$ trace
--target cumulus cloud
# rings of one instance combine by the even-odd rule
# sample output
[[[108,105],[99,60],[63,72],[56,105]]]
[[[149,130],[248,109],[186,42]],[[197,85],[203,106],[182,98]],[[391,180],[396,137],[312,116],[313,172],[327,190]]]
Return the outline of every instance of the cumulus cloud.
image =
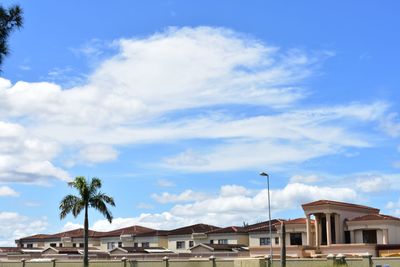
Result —
[[[79,153],[79,159],[85,162],[93,163],[97,163],[115,160],[118,156],[118,152],[112,147],[107,145],[95,144],[93,145],[89,145],[82,148]]]
[[[78,223],[74,223],[69,221],[63,226],[62,231],[67,231],[74,230],[79,228],[83,228],[83,225]]]
[[[161,213],[143,213],[137,217],[129,218],[117,218],[111,225],[105,220],[100,220],[94,223],[93,228],[99,230],[107,230],[137,224],[160,229],[168,229],[201,222],[218,225],[240,225],[244,221],[256,222],[257,221],[265,220],[265,212],[267,209],[267,190],[253,190],[242,186],[234,185],[225,185],[220,188],[220,192],[216,195],[205,194],[201,192],[196,193],[208,196],[200,199],[192,198],[190,202],[185,204],[178,203],[169,210]],[[300,209],[300,205],[304,203],[321,199],[329,199],[341,201],[354,201],[358,199],[357,193],[352,189],[341,187],[337,187],[332,190],[332,187],[313,186],[299,183],[293,183],[285,186],[284,188],[271,191],[271,206],[272,210],[275,215],[283,211],[294,210]],[[185,190],[182,194],[178,195],[173,195],[175,199],[186,192]]]
[[[393,190],[400,190],[400,186],[398,182],[400,178],[400,174],[394,173],[360,173],[351,175],[350,176],[356,180],[355,184],[358,189],[364,192],[369,193],[382,191]]]
[[[200,200],[206,198],[205,194],[193,191],[194,190],[185,190],[185,191],[179,194],[173,194],[166,192],[165,192],[161,194],[153,194],[152,197],[154,199],[158,202],[161,203],[166,203],[187,202],[191,202],[196,200]]]
[[[320,181],[320,177],[316,175],[293,175],[290,179],[290,183],[303,183],[310,184],[315,183],[319,181]]]
[[[43,232],[46,228],[48,224],[46,218],[31,218],[20,214],[15,212],[0,212],[0,230],[1,228],[0,237],[0,246],[15,246],[15,240],[23,237]]]
[[[13,189],[7,186],[0,186],[0,195],[1,197],[10,196],[14,197],[19,196],[19,193],[17,192]]]

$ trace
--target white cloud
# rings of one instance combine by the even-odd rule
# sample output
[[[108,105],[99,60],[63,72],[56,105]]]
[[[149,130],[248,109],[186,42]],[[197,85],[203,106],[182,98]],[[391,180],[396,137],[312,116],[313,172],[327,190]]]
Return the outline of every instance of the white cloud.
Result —
[[[17,192],[13,189],[7,186],[0,186],[0,197],[9,196],[10,196],[14,197],[19,196],[19,193]]]
[[[170,180],[164,179],[158,179],[156,184],[158,185],[156,186],[163,187],[174,187],[175,185],[175,183]]]
[[[63,227],[61,231],[68,231],[77,229],[82,228],[83,228],[83,225],[82,224],[70,222],[68,221]]]
[[[266,190],[252,190],[242,186],[232,185],[221,186],[220,192],[216,195],[213,195],[196,192],[199,194],[206,195],[206,198],[198,199],[192,199],[188,204],[178,204],[174,206],[168,211],[160,213],[145,213],[133,218],[116,218],[111,225],[105,220],[100,220],[94,223],[93,228],[99,230],[109,230],[136,224],[162,229],[168,229],[201,222],[217,225],[240,225],[245,221],[255,222],[266,219],[267,201],[267,194]],[[320,187],[296,183],[286,185],[284,188],[271,191],[271,207],[274,214],[280,213],[284,211],[301,209],[300,205],[304,203],[321,199],[329,199],[341,201],[353,201],[358,199],[358,195],[353,189],[338,187]],[[176,197],[180,195],[173,195]]]
[[[166,192],[161,193],[163,194],[153,194],[152,197],[154,199],[158,202],[161,203],[166,203],[187,202],[191,202],[196,200],[200,200],[206,198],[206,196],[202,193],[196,192],[192,190],[185,190],[185,191],[179,194],[173,194]]]
[[[94,145],[90,145],[86,146],[80,150],[79,155],[79,160],[81,160],[85,162],[93,163],[97,163],[115,160],[118,156],[118,152],[112,147],[107,145],[95,144]]]
[[[400,178],[400,174],[394,173],[357,173],[349,176],[356,181],[355,184],[358,189],[364,192],[370,193],[375,192],[391,190],[400,190],[400,186],[398,182]]]
[[[303,183],[310,184],[315,183],[319,181],[320,181],[320,177],[316,175],[293,175],[290,179],[290,183]]]
[[[15,212],[0,212],[0,246],[15,246],[15,240],[23,237],[39,233],[44,231],[48,224],[46,218],[42,218],[38,219],[28,217]]]

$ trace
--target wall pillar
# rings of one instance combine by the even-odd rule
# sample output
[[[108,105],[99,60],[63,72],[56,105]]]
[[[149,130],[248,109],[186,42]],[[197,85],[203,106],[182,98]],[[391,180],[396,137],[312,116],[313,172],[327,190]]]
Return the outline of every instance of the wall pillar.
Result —
[[[326,228],[327,242],[327,246],[331,245],[331,214],[329,213],[325,213],[326,219]]]
[[[334,215],[335,221],[335,238],[336,244],[341,244],[342,242],[341,238],[342,234],[342,230],[340,226],[340,214],[336,214]]]
[[[307,246],[311,246],[312,240],[311,226],[310,215],[306,215],[306,226],[307,242]]]
[[[383,229],[382,232],[383,232],[382,235],[383,238],[382,243],[386,245],[389,243],[388,240],[388,229]]]
[[[318,247],[319,247],[320,243],[320,239],[319,237],[320,233],[320,229],[319,224],[320,226],[320,220],[319,215],[315,215],[315,246]]]
[[[355,233],[354,230],[350,230],[350,243],[356,243],[355,237]]]

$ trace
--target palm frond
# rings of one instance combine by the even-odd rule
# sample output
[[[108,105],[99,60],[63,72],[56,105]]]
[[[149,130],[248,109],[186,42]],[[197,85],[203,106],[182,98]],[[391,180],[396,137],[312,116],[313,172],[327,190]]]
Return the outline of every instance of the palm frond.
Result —
[[[90,207],[94,208],[104,215],[111,224],[113,217],[107,206],[107,204],[112,205],[110,206],[115,206],[114,199],[101,193],[96,195],[90,200]]]
[[[60,212],[60,218],[63,219],[70,213],[72,212],[72,214],[73,214],[75,218],[79,213],[74,212],[80,204],[82,202],[80,198],[76,196],[72,195],[66,195],[61,201],[59,206]]]

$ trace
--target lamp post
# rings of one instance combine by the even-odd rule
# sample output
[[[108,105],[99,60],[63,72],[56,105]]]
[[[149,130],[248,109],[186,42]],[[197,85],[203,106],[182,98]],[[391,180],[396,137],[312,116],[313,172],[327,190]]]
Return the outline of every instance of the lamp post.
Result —
[[[270,194],[269,175],[267,173],[263,172],[261,172],[260,175],[261,176],[267,177],[267,181],[268,197],[268,202],[269,220],[269,227],[270,245],[270,253],[271,265],[272,263],[273,255],[272,238],[272,230],[271,213],[270,195]]]

